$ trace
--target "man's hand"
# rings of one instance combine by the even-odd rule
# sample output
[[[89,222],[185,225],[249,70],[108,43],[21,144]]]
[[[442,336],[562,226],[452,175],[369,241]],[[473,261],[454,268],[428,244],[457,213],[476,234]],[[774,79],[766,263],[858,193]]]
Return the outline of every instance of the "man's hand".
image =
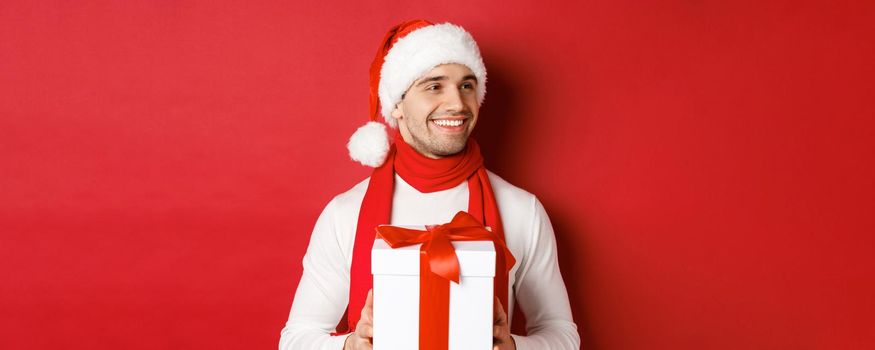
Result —
[[[373,312],[373,292],[370,290],[367,297],[365,305],[361,312],[361,317],[356,327],[356,331],[347,338],[344,345],[344,350],[349,350],[372,349],[373,326],[372,322]],[[494,298],[493,350],[516,350],[515,342],[510,335],[510,330],[507,321],[507,317],[498,298]]]
[[[493,350],[516,350],[515,342],[511,336],[510,329],[505,312],[498,298],[494,297],[494,315],[493,338]]]
[[[344,350],[355,350],[372,349],[373,327],[372,319],[373,317],[373,292],[371,288],[368,293],[365,305],[361,311],[361,316],[356,326],[354,333],[348,336],[344,344]]]

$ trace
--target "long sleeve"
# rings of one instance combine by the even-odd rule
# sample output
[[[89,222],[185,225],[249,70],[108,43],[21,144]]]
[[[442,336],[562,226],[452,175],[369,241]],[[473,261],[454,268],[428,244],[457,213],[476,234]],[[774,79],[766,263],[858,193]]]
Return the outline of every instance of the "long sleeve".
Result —
[[[332,336],[338,322],[343,315],[348,302],[349,282],[349,268],[337,238],[334,216],[336,198],[328,203],[315,224],[306,253],[302,260],[303,273],[298,286],[286,325],[281,332],[279,350],[313,349],[318,350],[341,350],[348,335]]]
[[[528,248],[523,259],[524,263],[519,270],[515,288],[517,304],[522,310],[526,317],[527,336],[512,335],[518,350],[576,350],[580,348],[580,338],[572,316],[567,291],[558,266],[556,241],[552,225],[543,206],[538,199],[534,197],[532,212],[533,217],[531,226],[532,244]]]
[[[580,341],[576,326],[573,322],[567,292],[559,270],[554,232],[545,210],[535,196],[511,185],[490,172],[490,179],[501,210],[508,242],[518,260],[512,286],[516,308],[526,313],[528,336],[513,335],[518,350],[554,350],[579,349]],[[367,179],[346,192],[337,196],[328,203],[316,223],[303,262],[303,273],[296,292],[287,323],[281,333],[279,350],[306,349],[341,350],[347,336],[331,336],[348,303],[351,258],[360,206],[368,185]],[[469,199],[466,182],[450,190],[427,193],[420,193],[396,175],[391,224],[396,225],[416,225],[448,222],[457,211],[467,209]]]

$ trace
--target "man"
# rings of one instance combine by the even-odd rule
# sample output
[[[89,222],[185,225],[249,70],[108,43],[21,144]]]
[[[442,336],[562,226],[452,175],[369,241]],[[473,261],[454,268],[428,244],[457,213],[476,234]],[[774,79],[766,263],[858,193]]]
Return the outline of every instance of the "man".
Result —
[[[485,94],[486,72],[476,42],[463,28],[447,23],[437,25],[421,20],[413,20],[394,26],[383,40],[371,68],[371,122],[357,130],[348,144],[353,159],[375,168],[371,176],[329,202],[316,222],[303,263],[304,270],[286,325],[281,334],[280,349],[372,349],[372,299],[370,267],[370,252],[374,239],[374,227],[380,224],[405,225],[439,224],[449,222],[458,211],[467,211],[502,237],[516,260],[509,274],[496,274],[494,349],[578,349],[580,341],[572,319],[566,289],[558,267],[554,232],[544,208],[535,196],[510,184],[484,168],[478,145],[470,135],[476,124]],[[510,335],[509,326],[516,302],[526,315],[528,336]],[[394,143],[390,144],[386,129],[378,120],[380,114],[394,133]]]

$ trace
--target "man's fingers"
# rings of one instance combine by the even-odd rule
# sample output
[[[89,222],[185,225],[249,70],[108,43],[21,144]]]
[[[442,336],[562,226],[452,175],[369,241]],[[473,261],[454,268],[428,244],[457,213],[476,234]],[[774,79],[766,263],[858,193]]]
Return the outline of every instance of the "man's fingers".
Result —
[[[368,293],[365,305],[361,311],[361,315],[360,319],[363,320],[371,321],[373,316],[373,293],[372,288]]]
[[[359,324],[356,329],[356,333],[358,337],[363,338],[373,338],[373,327],[369,324]]]
[[[371,288],[368,293],[365,304],[361,311],[361,317],[356,326],[355,334],[356,338],[354,349],[372,349],[373,328],[372,324],[373,310],[373,292]]]
[[[493,302],[493,319],[496,320],[499,318],[500,312],[500,303],[497,297],[494,297]]]
[[[509,327],[507,323],[507,317],[499,299],[495,296],[494,301],[494,314],[493,337],[493,350],[507,349],[508,338],[510,337]]]
[[[494,324],[497,325],[501,325],[506,323],[506,315],[500,302],[498,298],[496,296],[494,299]]]
[[[361,310],[361,316],[359,322],[365,322],[369,323],[372,322],[372,312],[369,312],[367,307],[366,307]]]
[[[373,316],[373,291],[374,290],[370,289],[367,297],[364,310],[366,310],[368,318],[368,320],[371,320]]]
[[[362,349],[372,349],[372,343],[367,339],[357,338],[354,344],[353,345],[353,349],[357,350]]]

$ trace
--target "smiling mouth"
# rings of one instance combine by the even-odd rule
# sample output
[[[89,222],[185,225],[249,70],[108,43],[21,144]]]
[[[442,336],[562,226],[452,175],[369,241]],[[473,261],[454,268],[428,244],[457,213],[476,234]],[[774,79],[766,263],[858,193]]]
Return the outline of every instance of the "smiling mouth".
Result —
[[[463,117],[448,117],[446,118],[441,118],[431,119],[429,122],[437,127],[438,129],[449,132],[456,132],[464,130],[469,118]]]

